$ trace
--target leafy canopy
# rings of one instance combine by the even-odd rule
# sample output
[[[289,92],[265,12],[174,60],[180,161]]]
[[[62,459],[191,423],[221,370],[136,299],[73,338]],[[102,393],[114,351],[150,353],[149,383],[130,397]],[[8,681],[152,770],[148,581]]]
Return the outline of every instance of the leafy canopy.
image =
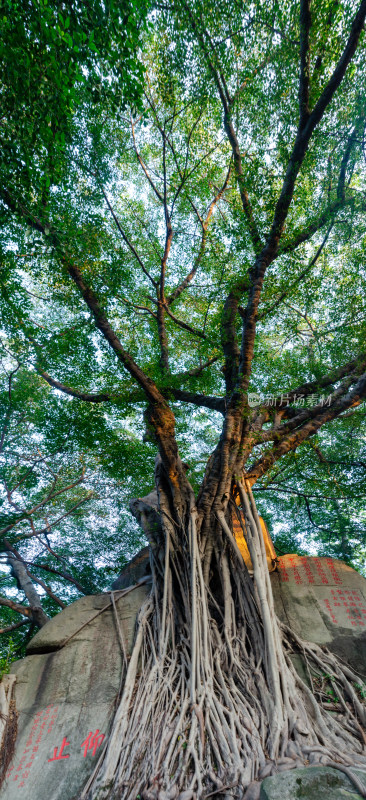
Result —
[[[145,431],[146,391],[106,332],[105,318],[127,354],[173,408],[179,448],[193,486],[198,490],[209,456],[219,440],[224,412],[236,382],[235,361],[252,302],[255,266],[266,242],[279,241],[263,281],[247,389],[260,394],[263,417],[253,436],[244,468],[257,479],[257,499],[282,549],[315,549],[363,565],[365,549],[365,520],[360,508],[365,496],[365,412],[360,400],[347,399],[356,367],[322,385],[324,376],[345,364],[365,358],[365,240],[364,213],[365,48],[363,33],[341,79],[300,157],[291,155],[312,109],[317,109],[344,55],[359,8],[354,2],[312,2],[310,28],[301,19],[299,3],[172,3],[147,10],[143,3],[35,4],[8,2],[1,5],[3,70],[0,77],[3,105],[1,187],[1,336],[4,362],[3,421],[10,409],[18,446],[4,445],[4,472],[11,487],[21,480],[24,508],[47,493],[47,478],[34,467],[24,479],[24,452],[30,464],[37,447],[56,463],[62,477],[76,479],[83,463],[89,476],[65,500],[71,508],[85,484],[95,493],[81,509],[52,530],[55,551],[75,570],[84,569],[88,586],[107,586],[112,556],[118,569],[124,546],[121,525],[112,524],[112,540],[106,529],[128,498],[151,489],[155,446]],[[277,456],[276,428],[295,416],[301,433],[306,414],[320,422],[299,450],[297,441]],[[16,539],[25,521],[11,534],[24,558],[40,562],[33,539]],[[280,419],[267,398],[286,397],[291,390],[315,382],[315,391],[279,402]],[[319,397],[329,397],[333,415],[323,428]],[[21,432],[18,422],[27,404],[27,426]],[[8,525],[14,510],[5,508],[3,522]],[[61,580],[62,601],[71,597]],[[9,390],[9,373],[20,367]]]

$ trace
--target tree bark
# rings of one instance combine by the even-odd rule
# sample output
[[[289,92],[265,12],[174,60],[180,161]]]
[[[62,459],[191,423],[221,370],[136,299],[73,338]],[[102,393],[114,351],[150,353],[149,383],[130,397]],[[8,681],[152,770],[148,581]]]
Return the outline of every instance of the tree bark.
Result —
[[[49,620],[49,618],[43,610],[40,597],[35,589],[27,571],[25,564],[12,553],[8,551],[7,561],[18,584],[18,586],[24,593],[29,603],[31,612],[31,618],[39,628],[43,627]]]

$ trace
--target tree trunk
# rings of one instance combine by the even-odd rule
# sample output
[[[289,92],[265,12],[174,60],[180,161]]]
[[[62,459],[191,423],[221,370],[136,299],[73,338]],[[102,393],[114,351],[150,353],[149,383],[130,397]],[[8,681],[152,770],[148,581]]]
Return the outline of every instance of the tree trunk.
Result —
[[[17,558],[13,553],[8,553],[7,561],[17,582],[18,586],[24,593],[30,605],[32,614],[32,619],[36,625],[40,628],[48,622],[49,618],[43,610],[40,597],[34,587],[31,579],[29,576],[24,563]]]

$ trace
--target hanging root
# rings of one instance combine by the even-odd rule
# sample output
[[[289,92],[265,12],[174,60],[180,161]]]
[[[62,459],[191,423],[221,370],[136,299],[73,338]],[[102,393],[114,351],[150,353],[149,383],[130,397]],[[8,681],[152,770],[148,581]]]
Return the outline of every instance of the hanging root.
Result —
[[[81,795],[80,800],[111,798],[127,800],[187,800],[210,797],[255,799],[259,797],[260,781],[272,774],[304,765],[327,764],[340,769],[350,776],[361,795],[366,797],[366,791],[349,767],[366,765],[365,731],[366,712],[353,686],[359,679],[332,654],[315,645],[303,642],[276,618],[259,520],[250,488],[242,483],[239,488],[245,519],[243,526],[254,570],[254,580],[250,577],[224,514],[217,511],[215,538],[207,550],[212,561],[210,570],[203,561],[197,543],[196,513],[192,502],[184,531],[165,515],[165,565],[164,582],[160,592],[155,588],[140,610],[135,644],[129,663],[123,692],[100,768]],[[330,682],[335,698],[335,713],[329,713],[321,703],[324,677]],[[301,654],[308,670],[309,686],[296,673],[290,656],[295,652]],[[206,581],[210,571],[216,575],[216,583]]]

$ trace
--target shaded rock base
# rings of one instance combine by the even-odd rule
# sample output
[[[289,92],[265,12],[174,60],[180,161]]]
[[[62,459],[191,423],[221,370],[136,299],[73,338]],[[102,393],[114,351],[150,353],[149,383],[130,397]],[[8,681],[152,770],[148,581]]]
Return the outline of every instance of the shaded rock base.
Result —
[[[264,780],[261,787],[260,800],[362,800],[362,796],[357,790],[347,775],[336,769],[325,767],[307,767],[282,773]],[[366,791],[366,772],[354,769],[354,773],[364,785]]]

